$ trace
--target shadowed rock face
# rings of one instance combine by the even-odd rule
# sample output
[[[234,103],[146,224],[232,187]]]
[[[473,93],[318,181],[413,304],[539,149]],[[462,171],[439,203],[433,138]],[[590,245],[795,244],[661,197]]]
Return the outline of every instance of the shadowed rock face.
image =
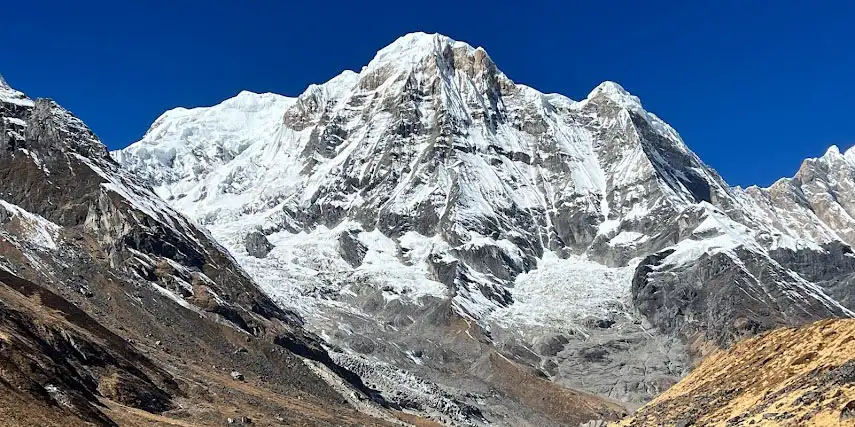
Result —
[[[783,266],[793,270],[808,280],[821,286],[825,292],[850,310],[855,310],[855,267],[855,255],[848,244],[836,240],[823,245],[817,250],[795,250],[783,248],[770,251],[770,255]]]
[[[799,292],[807,298],[791,299],[785,293],[807,286],[808,282],[795,280],[789,276],[788,271],[754,254],[746,253],[704,255],[691,265],[670,266],[659,264],[669,255],[668,251],[645,258],[637,269],[632,288],[633,302],[640,312],[654,325],[666,333],[684,337],[688,340],[701,337],[721,347],[725,347],[744,337],[785,325],[799,324],[830,317],[847,317],[846,309],[839,305],[827,305],[829,300],[813,293],[822,291],[804,288]],[[787,283],[789,287],[778,287]]]
[[[339,253],[344,260],[354,267],[361,265],[366,255],[367,249],[358,239],[358,232],[361,230],[347,230],[339,234],[338,241]]]
[[[0,271],[0,330],[3,339],[0,348],[0,387],[5,389],[4,393],[22,393],[24,399],[32,399],[60,419],[66,413],[97,425],[112,426],[117,425],[101,411],[97,396],[103,396],[123,404],[150,412],[162,412],[173,407],[172,398],[181,395],[178,385],[171,375],[157,366],[124,340],[99,324],[85,313],[60,297],[41,287],[4,271]]]
[[[254,231],[247,234],[244,241],[247,253],[257,258],[264,258],[273,249],[273,245],[269,242],[264,234],[259,231]]]

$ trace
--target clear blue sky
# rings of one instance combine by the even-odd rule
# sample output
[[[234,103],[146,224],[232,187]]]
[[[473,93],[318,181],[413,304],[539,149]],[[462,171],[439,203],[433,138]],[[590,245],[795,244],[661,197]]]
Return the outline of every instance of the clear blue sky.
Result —
[[[32,0],[6,2],[3,7],[0,71],[13,86],[35,97],[52,97],[85,120],[110,148],[120,148],[138,139],[161,112],[175,106],[212,105],[244,89],[298,95],[308,84],[322,82],[346,69],[359,70],[379,49],[407,31],[438,32],[486,49],[501,69],[514,80],[547,92],[558,92],[579,100],[602,80],[615,80],[641,98],[646,107],[673,125],[691,148],[733,184],[769,184],[779,177],[792,175],[804,157],[821,155],[831,143],[847,148],[855,142],[852,102],[855,98],[855,5],[851,2],[676,1],[540,2],[535,0],[476,2],[426,0],[409,2],[179,1],[80,2]]]

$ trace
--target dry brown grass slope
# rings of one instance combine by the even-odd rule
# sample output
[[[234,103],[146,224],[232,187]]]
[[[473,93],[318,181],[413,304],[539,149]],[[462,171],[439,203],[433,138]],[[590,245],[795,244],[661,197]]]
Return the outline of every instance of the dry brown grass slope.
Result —
[[[785,328],[776,330],[742,341],[730,349],[713,354],[706,359],[687,377],[618,425],[626,427],[649,426],[855,426],[855,319],[822,320],[800,328]]]

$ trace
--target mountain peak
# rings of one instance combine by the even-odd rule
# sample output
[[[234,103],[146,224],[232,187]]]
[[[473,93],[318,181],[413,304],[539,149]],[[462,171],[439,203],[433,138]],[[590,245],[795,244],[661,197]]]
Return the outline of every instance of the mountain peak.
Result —
[[[824,161],[829,164],[843,160],[851,164],[855,165],[855,146],[845,151],[840,149],[838,145],[831,145],[822,156],[817,159]]]
[[[32,107],[34,102],[23,93],[13,88],[3,79],[2,75],[0,75],[0,103],[8,103],[28,107]]]
[[[851,162],[855,163],[855,146],[853,146],[846,150],[843,154],[844,157]]]
[[[385,65],[394,64],[399,67],[412,65],[431,55],[440,55],[448,46],[453,49],[460,48],[470,51],[478,50],[466,43],[454,40],[447,36],[436,33],[430,34],[422,32],[415,32],[403,35],[387,46],[377,52],[366,68],[370,69],[381,67]]]
[[[837,145],[831,145],[826,151],[826,152],[823,157],[833,156],[837,156],[841,155],[841,151]]]
[[[641,103],[639,98],[631,94],[619,84],[613,81],[604,81],[592,90],[587,97],[587,99],[593,99],[597,97],[603,96],[615,102],[623,107],[640,107]]]
[[[855,167],[855,146],[849,148],[845,150],[841,150],[838,145],[833,145],[828,148],[824,154],[820,159],[830,164],[836,161],[843,160],[853,167]]]

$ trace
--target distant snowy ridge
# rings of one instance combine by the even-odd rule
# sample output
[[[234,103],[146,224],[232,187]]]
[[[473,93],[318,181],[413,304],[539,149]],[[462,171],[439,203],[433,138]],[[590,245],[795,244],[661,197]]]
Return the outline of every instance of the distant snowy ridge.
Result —
[[[749,201],[781,233],[795,238],[821,243],[825,243],[837,240],[855,245],[855,196],[853,196],[855,173],[855,146],[841,153],[837,146],[831,146],[824,155],[818,158],[806,159],[794,177],[780,179],[768,188],[750,187],[742,191]]]

